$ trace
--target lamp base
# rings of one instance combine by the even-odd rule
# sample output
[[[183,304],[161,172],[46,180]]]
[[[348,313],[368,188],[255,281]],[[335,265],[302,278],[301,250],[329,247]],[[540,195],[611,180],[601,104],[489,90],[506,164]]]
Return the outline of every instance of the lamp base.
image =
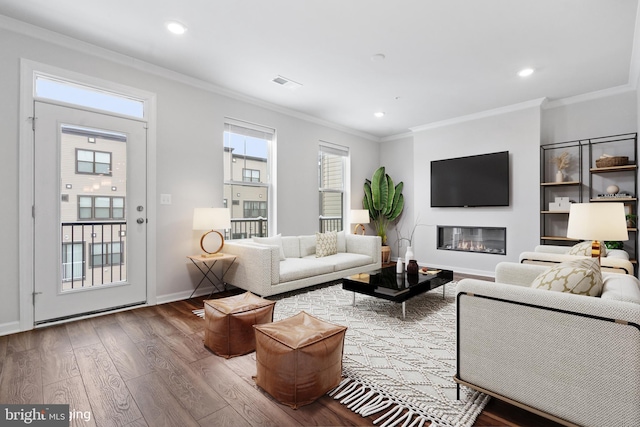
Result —
[[[358,229],[361,228],[361,235],[364,235],[365,233],[365,226],[362,224],[358,224],[354,227],[353,234],[357,234]]]
[[[601,252],[601,244],[598,240],[593,240],[592,243],[592,258],[597,258],[598,262],[598,264],[600,264]]]
[[[203,258],[211,258],[220,257],[224,255],[223,253],[218,252],[216,253],[202,253],[200,256]]]

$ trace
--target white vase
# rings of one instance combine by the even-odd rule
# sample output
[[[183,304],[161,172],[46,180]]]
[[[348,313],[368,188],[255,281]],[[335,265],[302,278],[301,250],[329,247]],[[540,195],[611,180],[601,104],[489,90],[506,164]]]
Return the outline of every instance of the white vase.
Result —
[[[405,266],[408,265],[408,264],[410,260],[415,259],[414,256],[414,252],[412,247],[410,246],[408,246],[406,250],[405,257]]]
[[[556,182],[563,182],[564,178],[563,172],[560,170],[558,170],[556,174]]]
[[[403,262],[401,258],[399,257],[398,257],[396,265],[396,273],[400,274],[404,272]]]

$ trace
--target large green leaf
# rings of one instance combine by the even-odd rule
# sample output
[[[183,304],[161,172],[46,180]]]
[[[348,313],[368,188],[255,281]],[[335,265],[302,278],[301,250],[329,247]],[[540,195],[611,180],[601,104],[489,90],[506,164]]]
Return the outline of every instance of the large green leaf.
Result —
[[[381,167],[375,171],[371,181],[372,198],[373,204],[373,209],[379,211],[383,211],[385,206],[383,203],[385,202],[388,193],[388,189],[386,183],[385,167]]]
[[[395,187],[392,179],[388,174],[386,175],[387,179],[387,186],[388,190],[387,195],[386,208],[384,212],[384,215],[388,216],[392,211],[393,207],[393,202],[395,191]]]
[[[404,204],[404,198],[402,193],[398,199],[398,202],[393,211],[388,218],[389,221],[392,221],[396,219],[402,212]]]
[[[365,183],[364,188],[365,195],[363,199],[363,208],[369,210],[369,215],[372,220],[377,218],[377,212],[373,208],[372,196],[371,183],[368,179]]]

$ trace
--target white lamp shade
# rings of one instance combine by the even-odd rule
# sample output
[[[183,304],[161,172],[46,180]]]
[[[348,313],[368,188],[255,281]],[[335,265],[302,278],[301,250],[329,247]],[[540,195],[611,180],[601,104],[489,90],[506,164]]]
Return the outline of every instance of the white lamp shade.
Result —
[[[193,225],[193,230],[204,230],[227,229],[231,228],[230,210],[226,208],[194,208]]]
[[[365,209],[360,209],[362,210],[351,210],[351,223],[354,224],[365,224],[370,222],[369,213],[369,211]]]
[[[623,203],[596,203],[577,203],[571,204],[570,209],[567,232],[567,237],[577,239],[586,240],[609,241],[625,241],[629,239],[628,236],[624,207]]]

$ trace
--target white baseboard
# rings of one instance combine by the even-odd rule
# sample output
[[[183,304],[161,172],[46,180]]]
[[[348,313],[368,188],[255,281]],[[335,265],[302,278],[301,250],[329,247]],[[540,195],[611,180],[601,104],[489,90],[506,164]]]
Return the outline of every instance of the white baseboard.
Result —
[[[156,304],[163,304],[176,301],[185,300],[189,298],[192,291],[184,291],[180,292],[162,295],[158,295],[156,298]],[[200,288],[193,296],[195,297],[204,295],[208,295],[215,290],[212,286]]]
[[[15,321],[13,322],[9,322],[2,324],[0,324],[0,336],[7,335],[19,332],[21,332],[20,327],[20,323],[19,321]]]

